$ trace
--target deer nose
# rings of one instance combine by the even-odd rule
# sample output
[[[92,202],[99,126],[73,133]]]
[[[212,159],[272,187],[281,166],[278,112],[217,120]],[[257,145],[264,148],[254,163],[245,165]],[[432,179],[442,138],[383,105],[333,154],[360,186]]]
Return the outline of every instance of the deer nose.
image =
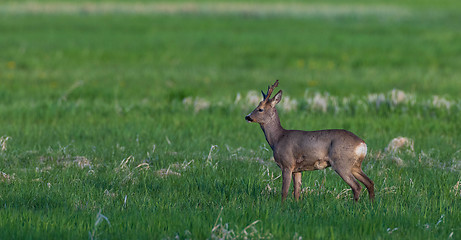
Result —
[[[245,118],[245,120],[247,120],[249,122],[253,122],[253,120],[248,114]]]

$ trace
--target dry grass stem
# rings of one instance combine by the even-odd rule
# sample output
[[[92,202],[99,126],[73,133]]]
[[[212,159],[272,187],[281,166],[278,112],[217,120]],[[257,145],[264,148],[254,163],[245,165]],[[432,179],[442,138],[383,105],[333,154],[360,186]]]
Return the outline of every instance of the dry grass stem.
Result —
[[[7,141],[12,138],[8,136],[2,136],[1,138],[0,136],[0,141],[1,151],[3,152],[7,150]]]
[[[450,191],[451,192],[453,192],[455,196],[460,197],[461,197],[461,181],[456,181],[458,182],[454,185]]]
[[[346,188],[348,189],[343,189],[336,197],[336,199],[345,198],[351,190],[350,188]]]
[[[131,154],[130,156],[122,160],[118,168],[116,169],[118,170],[127,169],[129,164],[134,161],[134,158]]]
[[[207,157],[206,164],[211,166],[213,164],[212,160],[212,156],[213,150],[218,149],[218,145],[211,145],[208,156]]]
[[[247,226],[241,231],[236,233],[236,231],[230,228],[228,223],[223,224],[221,215],[223,208],[222,206],[219,214],[211,231],[211,239],[233,239],[231,240],[238,239],[269,239],[273,238],[272,234],[268,233],[263,233],[256,228],[256,224],[260,222],[260,220],[256,220]]]
[[[146,170],[150,169],[150,167],[148,163],[144,162],[145,163],[142,163],[136,166],[137,170],[139,167],[139,169]]]
[[[74,90],[83,85],[84,82],[82,81],[76,81],[68,90],[64,92],[62,96],[60,98],[58,102],[58,103],[62,103],[63,101],[67,101],[67,99],[68,95],[74,91]]]
[[[104,221],[106,221],[108,223],[109,227],[111,226],[110,222],[108,218],[102,214],[101,215],[102,210],[100,209],[96,217],[96,219],[95,223],[93,227],[93,231],[90,231],[89,234],[89,239],[94,240],[92,239],[97,239],[97,235],[96,237],[98,226]]]

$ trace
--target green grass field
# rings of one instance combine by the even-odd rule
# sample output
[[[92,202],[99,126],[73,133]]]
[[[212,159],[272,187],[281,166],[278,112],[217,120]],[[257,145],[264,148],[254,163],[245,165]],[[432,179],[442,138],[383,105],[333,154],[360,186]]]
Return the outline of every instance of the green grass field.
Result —
[[[459,2],[369,1],[299,2],[253,1],[249,4],[194,1],[190,3],[153,3],[141,1],[134,5],[122,2],[98,1],[94,3],[39,1],[5,1],[0,4],[0,239],[332,239],[461,239],[461,233],[461,96],[461,10]],[[377,199],[372,203],[364,190],[358,203],[354,203],[348,185],[331,169],[303,173],[302,200],[295,202],[291,196],[282,206],[280,170],[271,158],[271,151],[258,124],[248,124],[244,119],[261,98],[259,91],[278,79],[285,95],[278,107],[283,127],[290,129],[314,130],[332,128],[349,129],[368,143],[368,155],[362,168],[375,183]],[[411,141],[405,148],[395,152],[385,150],[391,140],[401,135]]]

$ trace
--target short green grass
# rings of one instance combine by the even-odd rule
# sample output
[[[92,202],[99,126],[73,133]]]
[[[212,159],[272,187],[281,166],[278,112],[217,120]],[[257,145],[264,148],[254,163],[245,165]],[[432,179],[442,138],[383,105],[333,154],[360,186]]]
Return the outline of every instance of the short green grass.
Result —
[[[136,14],[104,13],[0,13],[0,239],[174,239],[263,238],[286,239],[348,239],[359,237],[369,239],[456,239],[461,237],[461,141],[459,133],[461,76],[461,36],[459,11],[443,4],[427,7],[407,1],[398,6],[411,11],[400,16],[373,13],[360,15],[308,15],[241,13]],[[291,110],[279,105],[282,125],[287,128],[309,130],[331,128],[344,128],[352,131],[367,141],[369,152],[362,168],[376,185],[376,201],[371,203],[365,190],[359,202],[354,203],[347,185],[331,170],[303,173],[303,198],[297,203],[290,197],[284,205],[280,200],[280,171],[274,162],[259,126],[246,123],[243,118],[256,105],[250,101],[254,91],[264,90],[278,78],[285,95],[281,102],[293,103]],[[384,151],[390,140],[401,135],[414,141],[414,146],[393,155]],[[391,94],[400,91],[402,100]],[[335,9],[334,0],[327,8]]]

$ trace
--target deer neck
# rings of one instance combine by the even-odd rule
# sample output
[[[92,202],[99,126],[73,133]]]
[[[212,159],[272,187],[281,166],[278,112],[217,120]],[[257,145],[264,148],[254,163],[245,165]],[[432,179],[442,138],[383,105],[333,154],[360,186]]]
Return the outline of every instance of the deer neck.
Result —
[[[274,149],[274,146],[278,143],[279,139],[283,136],[283,132],[286,130],[281,126],[280,121],[278,114],[276,110],[274,110],[273,116],[272,116],[270,121],[266,123],[260,125],[265,135],[267,141],[271,148]]]

